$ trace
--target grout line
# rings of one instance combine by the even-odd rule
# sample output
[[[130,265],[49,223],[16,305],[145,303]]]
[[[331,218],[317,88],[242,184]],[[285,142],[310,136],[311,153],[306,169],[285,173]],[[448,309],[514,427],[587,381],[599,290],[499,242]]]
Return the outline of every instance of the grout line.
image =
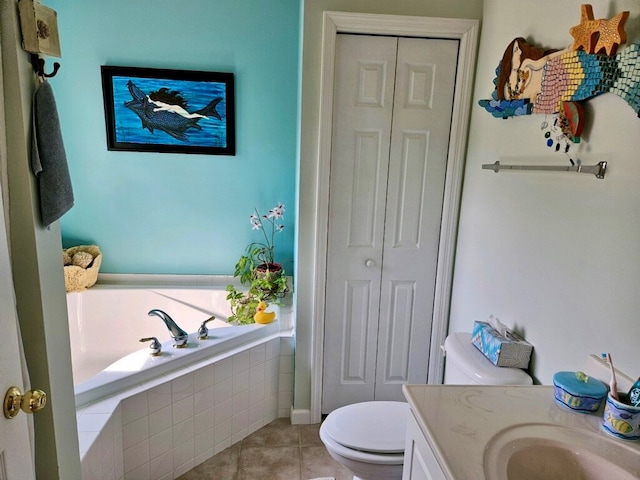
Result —
[[[241,440],[238,448],[238,452],[237,456],[236,465],[235,480],[240,480],[241,469],[241,465],[242,445],[242,440]]]

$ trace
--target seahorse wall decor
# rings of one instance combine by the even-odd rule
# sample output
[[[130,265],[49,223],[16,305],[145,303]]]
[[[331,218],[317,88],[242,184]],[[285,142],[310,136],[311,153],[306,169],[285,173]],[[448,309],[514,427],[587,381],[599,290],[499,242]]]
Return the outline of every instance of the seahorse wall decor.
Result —
[[[574,40],[569,48],[562,50],[546,50],[529,44],[522,38],[516,38],[507,47],[501,61],[496,69],[495,88],[491,99],[480,100],[479,104],[496,118],[507,118],[520,115],[543,114],[550,116],[553,120],[542,124],[548,146],[567,153],[572,143],[579,143],[584,121],[584,111],[580,103],[603,93],[613,93],[623,98],[640,117],[640,38],[618,52],[618,47],[626,42],[625,23],[629,15],[628,11],[621,12],[610,19],[594,19],[592,5],[582,5],[580,23],[570,28],[569,32]]]

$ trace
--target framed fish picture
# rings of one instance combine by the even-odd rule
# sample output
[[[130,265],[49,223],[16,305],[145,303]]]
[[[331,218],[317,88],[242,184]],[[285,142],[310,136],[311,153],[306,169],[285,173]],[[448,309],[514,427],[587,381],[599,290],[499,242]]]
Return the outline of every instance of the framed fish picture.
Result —
[[[113,150],[222,155],[235,155],[234,77],[232,73],[142,68],[133,67],[101,66],[101,72],[106,123],[107,149]]]

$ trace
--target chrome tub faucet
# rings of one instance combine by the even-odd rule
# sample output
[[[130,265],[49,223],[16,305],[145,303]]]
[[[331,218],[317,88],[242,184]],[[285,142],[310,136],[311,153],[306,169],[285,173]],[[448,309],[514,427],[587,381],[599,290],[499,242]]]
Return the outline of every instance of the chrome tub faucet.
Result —
[[[188,337],[188,333],[181,329],[175,322],[168,314],[161,310],[153,309],[148,312],[148,316],[157,316],[161,318],[170,332],[174,340],[174,347],[183,348],[187,346]]]

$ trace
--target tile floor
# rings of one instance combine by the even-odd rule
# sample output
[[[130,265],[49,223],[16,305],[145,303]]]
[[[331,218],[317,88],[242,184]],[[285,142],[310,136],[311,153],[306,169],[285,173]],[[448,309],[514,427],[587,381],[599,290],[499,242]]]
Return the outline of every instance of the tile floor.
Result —
[[[280,418],[233,445],[181,476],[178,480],[305,480],[326,477],[333,477],[337,480],[351,480],[352,476],[346,469],[332,459],[327,452],[319,437],[319,425],[291,425],[289,418]]]

